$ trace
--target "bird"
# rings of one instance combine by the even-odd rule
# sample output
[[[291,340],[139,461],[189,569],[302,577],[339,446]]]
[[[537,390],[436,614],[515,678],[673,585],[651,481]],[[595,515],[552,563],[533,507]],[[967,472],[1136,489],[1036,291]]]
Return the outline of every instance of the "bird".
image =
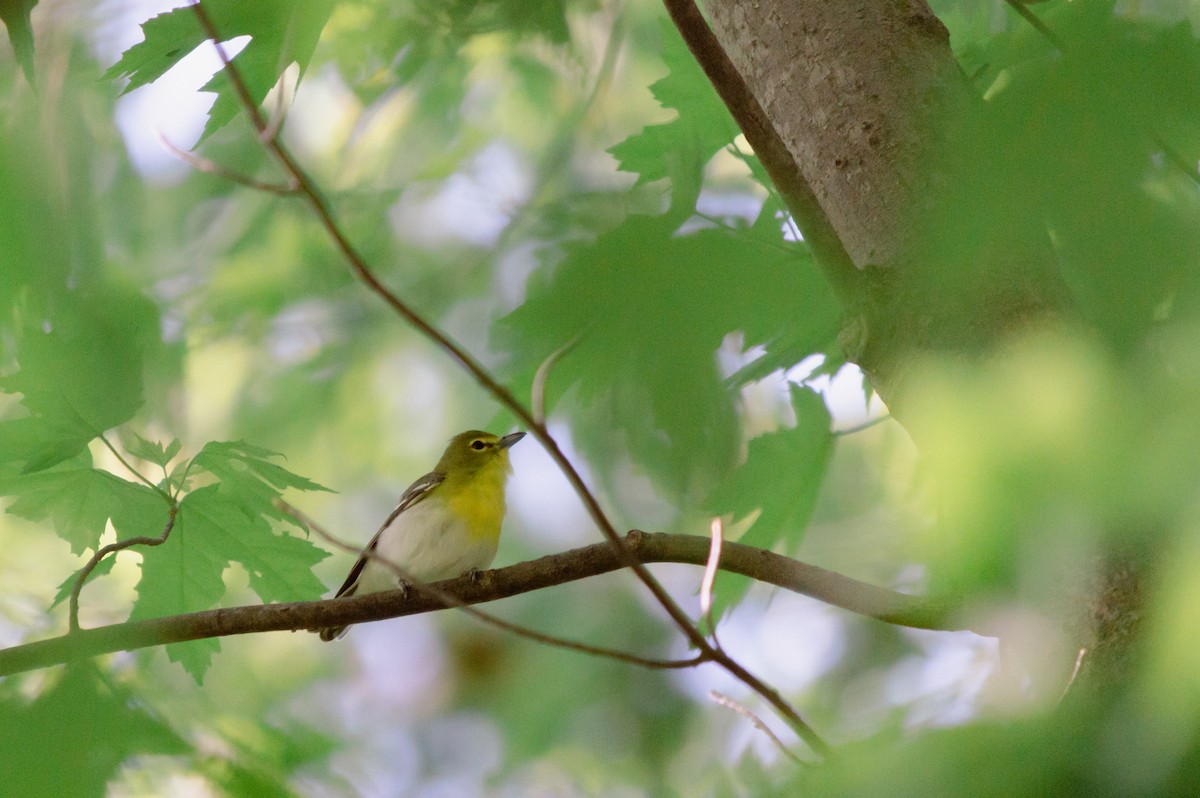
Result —
[[[426,584],[477,572],[488,567],[495,557],[505,510],[505,483],[512,470],[508,450],[526,435],[520,431],[500,437],[481,430],[469,430],[452,437],[434,469],[416,480],[403,492],[398,503],[357,559],[335,599],[408,587],[407,579]],[[330,641],[343,637],[349,626],[318,629],[321,640]],[[404,578],[388,564],[393,564],[404,571]]]

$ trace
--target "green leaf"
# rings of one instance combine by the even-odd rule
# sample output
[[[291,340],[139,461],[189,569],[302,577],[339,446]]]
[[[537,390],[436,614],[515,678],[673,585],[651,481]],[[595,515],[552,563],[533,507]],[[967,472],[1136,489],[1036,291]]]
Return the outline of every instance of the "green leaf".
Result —
[[[678,111],[678,118],[669,123],[646,126],[642,132],[631,136],[608,150],[618,161],[621,170],[639,174],[637,185],[673,175],[671,159],[687,158],[695,169],[700,169],[722,148],[734,140],[738,133],[738,128],[676,30],[666,21],[662,22],[663,58],[669,73],[650,87],[653,95],[663,107]]]
[[[163,462],[159,463],[160,465],[164,466],[172,460],[181,451],[182,445],[178,438],[174,438],[167,446],[163,454]]]
[[[1064,45],[1061,52],[1025,23],[991,42],[978,59],[989,71],[979,82],[985,101],[946,149],[948,172],[958,176],[930,226],[930,282],[952,307],[955,295],[970,296],[979,284],[978,270],[963,270],[962,263],[997,264],[1046,259],[1049,247],[1073,310],[1107,338],[1116,351],[1136,358],[1161,309],[1185,297],[1192,308],[1200,294],[1196,186],[1196,164],[1200,156],[1200,83],[1179,77],[1200,74],[1200,45],[1189,25],[1153,25],[1113,13],[1111,2],[1053,4],[1039,13]]]
[[[233,59],[255,105],[259,105],[290,64],[297,63],[303,76],[333,6],[332,0],[293,3],[288,0],[260,0],[252,4],[228,0],[205,0],[203,7],[225,43],[243,35],[252,39]],[[128,49],[106,73],[105,79],[128,77],[127,92],[157,80],[205,40],[206,35],[191,7],[185,6],[154,17],[142,25],[144,40]],[[201,89],[218,94],[200,141],[206,139],[238,114],[240,105],[222,70]]]
[[[106,71],[102,79],[111,80],[128,77],[128,82],[122,93],[127,93],[155,81],[197,47],[206,37],[193,9],[185,5],[154,17],[141,24],[143,41],[132,46],[122,54],[121,58]]]
[[[37,523],[52,522],[57,534],[69,543],[73,552],[79,554],[89,549],[96,549],[110,519],[115,525],[139,527],[147,518],[165,518],[167,510],[163,498],[146,486],[122,479],[108,472],[91,467],[90,457],[85,457],[36,473],[0,478],[0,495],[17,497],[6,512]],[[139,528],[135,534],[159,534],[153,526]]]
[[[279,454],[241,441],[208,442],[192,462],[193,467],[207,471],[218,479],[222,493],[241,503],[244,512],[294,523],[293,519],[275,508],[274,501],[287,488],[309,491],[329,491],[329,489],[301,476],[297,475],[266,459]]]
[[[0,149],[0,235],[5,260],[0,272],[0,316],[3,320],[3,357],[0,361],[0,391],[20,395],[24,411],[8,410],[0,424],[0,462],[20,464],[25,471],[37,471],[77,455],[98,433],[129,420],[141,405],[144,357],[161,346],[157,309],[133,286],[105,272],[100,204],[94,202],[90,154],[96,142],[72,110],[55,129],[65,137],[52,146],[34,116],[20,115],[17,105]],[[47,169],[68,168],[61,183],[46,180]],[[85,142],[87,151],[69,150],[73,141]]]
[[[33,62],[34,44],[30,13],[39,0],[0,0],[0,21],[4,22],[16,57],[21,66],[27,80],[30,84],[34,84],[34,66]]]
[[[78,578],[78,572],[72,574],[61,583],[49,608],[52,609],[68,599]],[[106,575],[111,572],[116,560],[115,556],[110,555],[101,560],[92,571],[89,577],[89,582],[99,576]]]
[[[157,754],[181,757],[191,749],[172,729],[137,703],[110,679],[100,680],[93,664],[68,665],[55,684],[44,689],[32,703],[24,704],[17,697],[0,702],[0,750],[4,751],[5,766],[0,769],[0,794],[7,796],[71,796],[75,798],[104,798],[107,782],[117,774],[122,764],[134,757]]]
[[[178,461],[168,472],[164,482],[164,487],[177,495],[189,486],[184,482],[190,483],[191,464],[190,460]]]
[[[32,417],[0,422],[0,457],[4,462],[18,464],[25,473],[37,472],[79,455],[97,433],[93,428],[79,420]]]
[[[138,598],[130,618],[139,619],[201,611],[214,606],[226,592],[222,576],[230,560],[229,554],[204,535],[203,523],[189,511],[205,494],[217,491],[214,485],[191,492],[180,504],[175,523],[165,543],[158,546],[138,549],[142,557],[142,575],[137,586]],[[250,517],[240,517],[236,526],[221,534],[237,535],[252,524]]]
[[[123,441],[124,448],[133,456],[164,468],[179,452],[181,448],[181,442],[175,437],[165,448],[161,443],[150,441],[134,433],[131,441]]]
[[[129,619],[136,620],[195,612],[212,608],[225,594],[223,573],[229,562],[228,555],[203,536],[203,524],[189,514],[189,506],[202,491],[216,491],[214,486],[190,493],[182,502],[173,528],[164,544],[137,549],[142,557],[141,576],[136,589],[138,596]],[[219,640],[205,639],[167,646],[168,658],[179,663],[200,683],[211,662],[212,654],[219,650]],[[227,534],[238,534],[241,529],[232,529]],[[249,525],[250,519],[244,518],[241,525]]]
[[[193,491],[185,500],[181,512],[186,512],[189,533],[203,540],[204,544],[247,570],[251,587],[265,602],[310,600],[320,597],[324,591],[323,583],[312,574],[312,566],[330,554],[308,542],[285,533],[275,534],[267,520],[260,516],[248,516],[244,505],[212,487]]]
[[[791,396],[797,423],[794,427],[765,434],[750,441],[746,460],[714,491],[705,504],[706,511],[715,515],[731,515],[735,523],[756,513],[757,517],[739,542],[769,549],[784,541],[791,548],[798,544],[814,508],[832,450],[833,439],[829,412],[821,396],[809,388],[792,385]]]
[[[173,530],[163,545],[142,549],[142,577],[137,586],[138,599],[130,619],[169,616],[213,608],[225,594],[224,571],[232,563],[240,564],[248,572],[252,589],[266,602],[317,599],[325,590],[310,568],[329,554],[302,539],[285,534],[276,534],[261,513],[249,511],[243,496],[223,492],[223,485],[212,485],[190,492],[181,503]],[[219,645],[213,640],[167,648],[170,660],[180,662],[199,683]]]
[[[228,734],[224,741],[232,750],[228,758],[207,760],[205,771],[207,778],[226,795],[260,798],[294,798],[296,777],[304,778],[305,771],[322,766],[324,760],[342,748],[342,741],[309,727],[290,724],[282,729],[263,724],[255,724],[237,733]]]
[[[179,663],[198,685],[203,683],[203,679],[211,664],[213,656],[220,651],[220,643],[218,638],[203,638],[186,642],[169,644],[164,647],[170,662]]]
[[[813,309],[828,293],[802,247],[781,245],[776,232],[705,230],[681,237],[672,218],[630,216],[619,227],[586,244],[568,247],[565,260],[546,277],[544,271],[531,279],[525,303],[497,325],[499,343],[513,353],[515,365],[529,375],[554,351],[578,337],[578,342],[554,367],[550,379],[551,400],[574,385],[573,421],[581,446],[604,465],[630,456],[677,496],[699,485],[704,490],[732,465],[738,441],[735,394],[724,384],[715,353],[728,334],[741,331],[746,346],[797,338],[813,347],[818,338],[799,331],[832,328],[833,308]]]
[[[833,440],[829,411],[820,395],[805,387],[792,385],[791,395],[796,421],[795,427],[765,434],[749,441],[747,459],[705,501],[705,511],[714,515],[730,515],[734,523],[755,515],[753,522],[737,542],[771,550],[782,544],[786,550],[793,550],[799,544],[816,503],[832,450]],[[738,601],[752,583],[747,578],[721,572],[715,586],[714,617],[719,618],[724,611]]]
[[[159,343],[157,309],[136,290],[110,286],[94,286],[87,291],[71,293],[45,304],[32,300],[23,309],[24,324],[16,333],[16,358],[20,370],[0,378],[0,391],[23,394],[22,402],[31,417],[0,423],[0,455],[6,462],[23,461],[27,472],[41,470],[78,454],[92,438],[131,419],[142,404],[143,353]]]

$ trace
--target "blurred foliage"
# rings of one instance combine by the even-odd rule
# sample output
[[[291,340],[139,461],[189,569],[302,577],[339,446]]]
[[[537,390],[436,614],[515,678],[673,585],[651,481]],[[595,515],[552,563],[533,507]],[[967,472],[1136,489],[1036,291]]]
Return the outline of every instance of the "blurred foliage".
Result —
[[[38,0],[3,0],[0,4],[0,19],[6,26],[15,57],[20,64],[26,78],[30,82],[34,81],[33,54],[33,35],[30,16]]]
[[[1193,740],[1179,748],[1177,734],[1158,735],[1167,725],[1146,704],[1131,703],[1112,709],[1089,705],[1072,707],[1072,711],[1031,718],[979,722],[967,727],[933,731],[911,738],[894,731],[844,749],[845,756],[832,766],[798,773],[791,780],[764,794],[789,795],[804,792],[850,796],[1007,796],[1017,794],[1031,796],[1150,796],[1191,794],[1200,775],[1200,749]]]
[[[531,281],[525,303],[503,321],[504,332],[513,331],[507,346],[530,372],[561,347],[571,347],[553,369],[556,390],[578,386],[572,402],[586,410],[573,429],[585,449],[602,463],[613,463],[621,452],[656,476],[670,497],[700,496],[733,466],[737,445],[736,394],[726,388],[715,354],[727,334],[741,330],[746,346],[768,345],[780,339],[792,319],[807,316],[811,295],[788,249],[755,240],[755,234],[735,236],[724,230],[701,230],[686,236],[674,236],[677,222],[668,215],[657,217],[630,216],[618,227],[594,240],[571,246],[545,282]],[[828,419],[824,406],[801,405],[797,413]]]
[[[137,704],[130,692],[105,680],[91,663],[67,667],[32,702],[24,702],[7,688],[0,695],[5,710],[0,715],[0,739],[4,746],[4,769],[0,779],[5,794],[37,796],[43,795],[106,796],[107,785],[127,758],[157,754],[183,755],[189,749],[185,741],[159,718]]]
[[[669,70],[668,74],[650,86],[651,93],[662,107],[676,111],[677,118],[668,123],[646,126],[641,133],[633,135],[608,150],[618,161],[621,170],[639,174],[638,184],[671,176],[678,177],[679,161],[688,162],[693,169],[701,168],[720,150],[731,143],[739,131],[684,43],[666,19],[661,22],[663,32],[662,58]]]
[[[729,517],[735,525],[743,521],[750,521],[747,530],[738,537],[738,542],[772,550],[787,542],[790,551],[806,529],[814,509],[833,446],[828,409],[820,395],[807,388],[791,385],[791,400],[796,419],[795,427],[764,434],[749,441],[745,460],[707,499],[704,509],[715,516]],[[718,576],[714,610],[719,618],[726,608],[739,601],[751,582],[747,577],[721,572]]]
[[[828,380],[843,364],[833,345],[842,312],[737,130],[657,6],[557,0],[204,3],[258,101],[280,80],[297,87],[284,139],[315,177],[349,236],[387,284],[526,396],[539,366],[561,351],[548,377],[547,409],[617,519],[703,535],[709,513],[725,517],[727,535],[909,591],[942,590],[965,599],[973,622],[1011,630],[1002,646],[801,610],[780,614],[764,592],[722,577],[717,588],[721,642],[845,746],[832,766],[796,768],[743,719],[703,700],[716,686],[779,728],[776,718],[710,673],[649,673],[496,633],[456,616],[373,625],[330,647],[302,634],[195,643],[0,681],[0,795],[156,795],[184,783],[224,795],[486,794],[1185,795],[1198,776],[1200,668],[1195,651],[1200,373],[1197,273],[1200,47],[1187,19],[1200,13],[1195,3],[1030,3],[1049,36],[1001,2],[934,2],[979,103],[943,153],[957,176],[951,199],[929,223],[937,296],[971,297],[981,253],[1052,251],[1075,314],[1008,342],[973,362],[933,358],[912,368],[913,410],[904,418],[922,458],[894,423],[835,439],[830,427],[855,423]],[[0,492],[8,501],[0,538],[0,636],[6,645],[58,634],[80,559],[117,538],[160,535],[175,503],[179,514],[166,543],[105,560],[82,595],[85,626],[242,603],[314,598],[348,566],[289,530],[272,502],[288,489],[333,530],[361,542],[451,433],[505,417],[479,389],[356,284],[302,203],[250,191],[217,174],[134,166],[128,128],[153,124],[136,105],[204,41],[189,8],[133,20],[118,2],[85,9],[0,1],[12,46],[0,54],[0,386]],[[1088,588],[1094,562],[1128,550],[1148,575],[1144,637],[1127,684],[1103,701],[1062,689],[1076,654],[1059,628],[1030,618],[1061,616]],[[614,576],[504,602],[499,613],[552,633],[661,657],[683,652],[631,583]],[[216,100],[197,132],[205,159],[265,181],[281,177],[242,123],[224,76],[197,79]],[[564,517],[549,540],[530,518],[510,517],[504,550],[525,556],[595,538],[592,529]],[[693,612],[697,572],[662,568],[663,579]]]

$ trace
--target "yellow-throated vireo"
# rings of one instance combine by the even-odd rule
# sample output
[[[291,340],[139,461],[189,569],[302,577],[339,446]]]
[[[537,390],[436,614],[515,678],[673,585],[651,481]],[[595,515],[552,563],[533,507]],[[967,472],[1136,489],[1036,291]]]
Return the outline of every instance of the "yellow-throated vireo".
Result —
[[[495,557],[505,510],[505,482],[512,469],[507,450],[526,434],[520,431],[502,437],[471,429],[452,438],[433,471],[418,479],[403,492],[398,504],[360,555],[336,596],[345,597],[401,588],[403,579],[389,563],[399,567],[416,582],[431,583],[487,568]],[[318,631],[322,640],[330,641],[343,635],[348,627],[329,627]]]

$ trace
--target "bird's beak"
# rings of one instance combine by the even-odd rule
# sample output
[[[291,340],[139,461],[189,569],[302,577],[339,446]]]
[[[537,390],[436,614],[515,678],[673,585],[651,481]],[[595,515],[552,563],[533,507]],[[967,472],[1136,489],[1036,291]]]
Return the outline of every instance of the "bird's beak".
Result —
[[[497,448],[506,449],[512,446],[522,439],[527,434],[524,432],[515,432],[501,438],[497,443]]]

